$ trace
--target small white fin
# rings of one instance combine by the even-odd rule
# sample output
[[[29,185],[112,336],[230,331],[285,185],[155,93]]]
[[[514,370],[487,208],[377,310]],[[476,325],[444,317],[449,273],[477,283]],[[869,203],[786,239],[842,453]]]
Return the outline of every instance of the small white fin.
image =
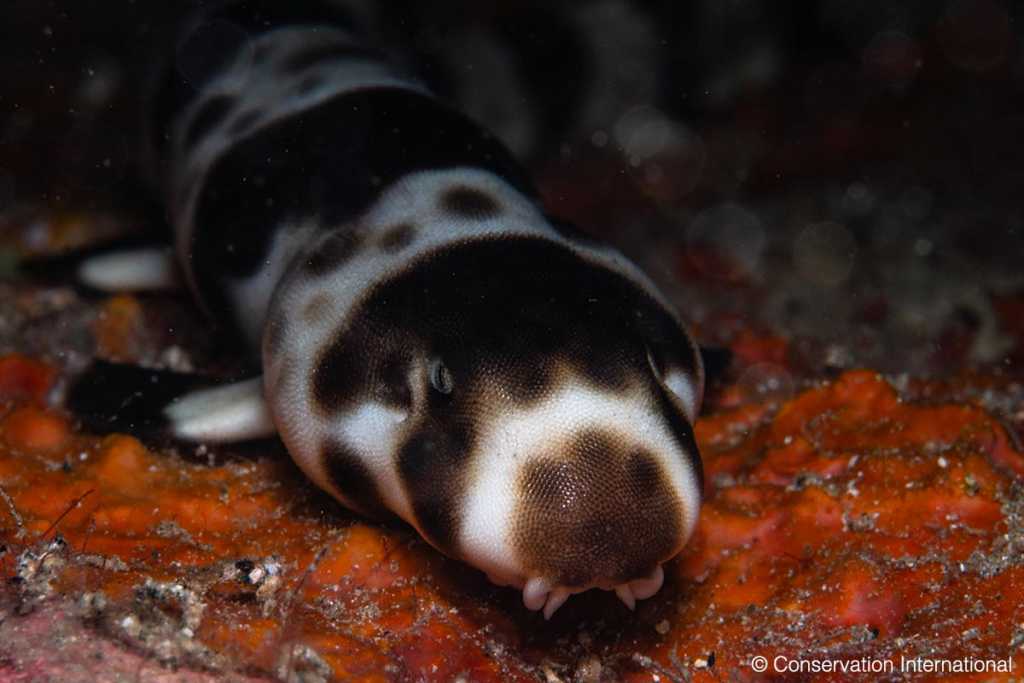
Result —
[[[119,292],[178,289],[181,285],[172,249],[168,247],[147,247],[100,254],[88,258],[79,264],[76,274],[82,283],[97,290],[114,293]]]
[[[277,432],[263,395],[262,377],[217,387],[202,389],[186,394],[175,400],[164,409],[164,415],[168,419],[173,436],[182,440],[221,443],[269,437]]]

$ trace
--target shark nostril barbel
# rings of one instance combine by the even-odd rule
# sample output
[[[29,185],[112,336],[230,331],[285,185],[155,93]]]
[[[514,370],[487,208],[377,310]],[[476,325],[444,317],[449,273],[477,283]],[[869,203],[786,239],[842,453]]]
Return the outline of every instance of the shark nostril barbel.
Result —
[[[586,590],[592,586],[572,588],[553,584],[550,580],[540,577],[534,577],[527,581],[523,588],[523,602],[527,609],[542,612],[545,619],[550,619],[572,594]],[[664,570],[660,564],[648,576],[621,583],[605,589],[614,591],[623,604],[630,610],[634,610],[637,601],[650,598],[660,590],[664,582]],[[593,587],[605,587],[596,583]]]
[[[542,609],[546,603],[552,586],[548,580],[539,577],[535,577],[528,580],[523,589],[523,601],[525,606],[529,609],[535,611]]]

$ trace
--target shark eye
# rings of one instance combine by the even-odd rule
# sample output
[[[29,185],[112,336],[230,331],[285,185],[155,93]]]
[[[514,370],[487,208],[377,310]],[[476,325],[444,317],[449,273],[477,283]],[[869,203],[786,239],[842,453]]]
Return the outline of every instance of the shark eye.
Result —
[[[434,359],[431,363],[429,369],[429,375],[431,386],[440,393],[446,395],[452,392],[454,385],[454,381],[451,372],[440,359]]]

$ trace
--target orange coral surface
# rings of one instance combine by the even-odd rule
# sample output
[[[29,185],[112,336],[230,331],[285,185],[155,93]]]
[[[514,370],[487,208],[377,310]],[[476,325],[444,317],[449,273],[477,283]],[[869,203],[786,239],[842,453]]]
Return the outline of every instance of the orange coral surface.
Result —
[[[254,454],[202,457],[148,449],[129,435],[98,437],[77,432],[64,414],[45,405],[55,370],[26,357],[0,359],[0,457],[7,605],[20,615],[4,621],[5,641],[11,643],[20,621],[49,605],[63,605],[72,620],[163,663],[189,668],[315,680],[528,680],[629,681],[806,678],[808,674],[775,670],[814,660],[853,667],[901,666],[901,659],[1001,661],[1020,675],[1024,637],[1024,497],[1018,483],[1024,463],[997,419],[970,405],[914,405],[903,402],[883,377],[855,371],[798,395],[778,409],[752,402],[706,418],[696,426],[708,477],[699,531],[682,556],[668,565],[665,589],[630,613],[610,594],[594,592],[573,599],[549,622],[523,608],[515,591],[493,587],[477,572],[440,556],[406,528],[378,526],[349,514],[306,483],[287,457],[272,446]],[[768,672],[754,672],[757,655],[768,658]],[[963,678],[1006,678],[1006,673],[973,674]],[[31,671],[32,663],[17,661],[20,672]]]

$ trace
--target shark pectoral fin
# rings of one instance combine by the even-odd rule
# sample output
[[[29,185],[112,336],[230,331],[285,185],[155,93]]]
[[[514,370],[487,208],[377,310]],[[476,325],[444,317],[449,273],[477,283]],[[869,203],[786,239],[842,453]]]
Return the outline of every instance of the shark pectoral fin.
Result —
[[[102,433],[117,431],[128,433],[144,440],[216,443],[236,442],[273,436],[276,430],[263,396],[261,376],[227,384],[218,384],[214,378],[96,360],[72,385],[65,404],[82,422],[86,429]]]
[[[172,248],[164,246],[157,246],[113,251],[94,255],[84,260],[78,265],[76,276],[81,283],[96,290],[109,293],[169,290],[181,288],[181,280]]]
[[[113,293],[179,289],[183,283],[172,247],[166,241],[158,241],[147,235],[132,235],[53,253],[25,257],[16,264],[16,275],[37,282],[66,285],[70,282],[86,292]]]
[[[164,410],[172,436],[180,440],[200,442],[224,443],[271,437],[277,432],[263,394],[262,378],[258,377],[230,384],[197,390],[176,398]]]

